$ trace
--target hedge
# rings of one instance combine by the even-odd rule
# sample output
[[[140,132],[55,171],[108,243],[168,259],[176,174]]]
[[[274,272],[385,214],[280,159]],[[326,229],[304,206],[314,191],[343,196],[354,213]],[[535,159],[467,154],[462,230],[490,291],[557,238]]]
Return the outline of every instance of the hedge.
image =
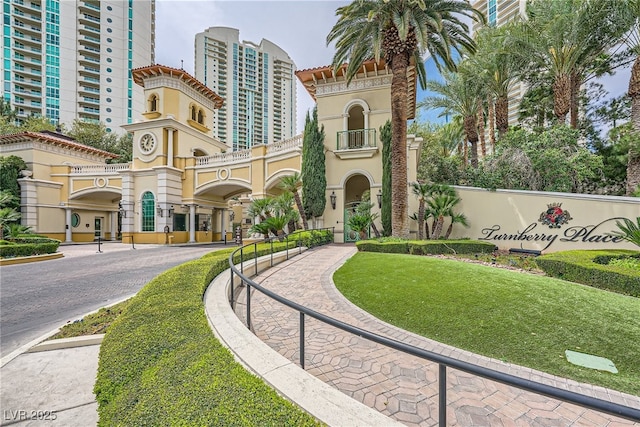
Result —
[[[37,255],[55,253],[60,245],[60,240],[41,238],[33,238],[35,239],[21,239],[17,241],[0,241],[0,257],[4,258],[25,257]],[[25,244],[25,240],[29,242]]]
[[[228,258],[234,247],[212,253],[169,270],[153,279],[133,298],[127,308],[108,329],[100,349],[98,373],[94,389],[98,403],[99,426],[183,425],[290,426],[320,425],[317,420],[279,395],[259,378],[246,371],[214,336],[208,324],[204,310],[203,295],[210,282],[219,274],[229,267]],[[297,246],[298,240],[273,244],[274,251]],[[270,253],[271,244],[258,244],[257,257]],[[244,250],[243,260],[254,258],[253,245]],[[302,243],[317,239],[317,235],[300,233]],[[334,241],[331,233],[325,232],[324,241]],[[240,262],[238,254],[233,262]]]
[[[389,241],[366,240],[356,242],[356,246],[359,251],[370,252],[398,253],[420,255],[451,254],[463,254],[490,253],[496,250],[496,246],[490,243],[470,240],[440,240],[426,241],[422,240],[418,241]]]
[[[640,270],[635,270],[619,266],[606,264],[610,259],[628,257],[640,257],[640,252],[628,250],[577,250],[573,251],[566,251],[542,255],[536,258],[536,263],[547,275],[590,286],[636,297],[640,297]]]

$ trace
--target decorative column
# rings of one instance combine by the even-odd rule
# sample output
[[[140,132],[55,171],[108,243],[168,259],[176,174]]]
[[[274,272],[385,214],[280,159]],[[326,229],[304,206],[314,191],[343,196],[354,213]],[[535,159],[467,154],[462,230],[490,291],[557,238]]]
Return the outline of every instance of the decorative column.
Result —
[[[189,239],[188,243],[194,243],[196,242],[195,237],[195,233],[196,219],[195,221],[196,213],[196,204],[191,204],[193,205],[189,205]]]
[[[172,128],[166,128],[168,134],[167,143],[167,166],[169,167],[173,167],[173,162],[174,150],[173,145],[174,129]]]
[[[65,210],[65,242],[72,242],[72,210],[70,207],[66,207]]]
[[[118,218],[117,212],[110,212],[111,224],[111,239],[109,240],[115,241],[117,236],[117,216]]]

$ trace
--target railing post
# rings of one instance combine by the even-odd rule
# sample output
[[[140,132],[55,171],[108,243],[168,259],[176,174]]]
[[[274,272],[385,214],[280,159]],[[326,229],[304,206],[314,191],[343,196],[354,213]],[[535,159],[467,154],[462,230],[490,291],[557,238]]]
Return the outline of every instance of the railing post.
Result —
[[[271,238],[270,243],[270,248],[271,246],[270,253],[270,258],[271,258],[270,262],[270,266],[273,267],[273,241]]]
[[[233,269],[230,269],[231,282],[230,295],[230,303],[233,309],[234,299],[234,276]]]
[[[254,273],[257,277],[258,273],[258,261],[257,246],[257,242],[254,242]]]
[[[289,235],[287,235],[286,238],[286,258],[288,261],[289,257],[289,248],[288,244],[289,240]]]
[[[241,257],[240,258],[240,267],[241,273],[245,274],[244,273],[243,268],[243,251],[244,247],[241,247],[240,252]]]
[[[251,297],[251,287],[249,283],[247,283],[246,286],[246,291],[247,295],[246,300],[246,309],[247,329],[251,329],[250,313]]]
[[[447,386],[446,381],[446,365],[440,363],[439,366],[439,427],[446,427],[446,415],[447,403],[446,390]]]
[[[305,369],[305,314],[302,312],[300,312],[300,364],[302,369]]]

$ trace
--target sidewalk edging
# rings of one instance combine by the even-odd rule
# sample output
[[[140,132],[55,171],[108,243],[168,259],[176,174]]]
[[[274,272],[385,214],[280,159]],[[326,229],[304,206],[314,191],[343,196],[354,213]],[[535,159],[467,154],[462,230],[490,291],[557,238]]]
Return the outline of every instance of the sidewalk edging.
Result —
[[[271,348],[251,332],[238,318],[230,306],[228,300],[230,281],[230,269],[227,269],[215,278],[206,290],[204,297],[205,312],[211,328],[217,339],[234,354],[235,359],[247,369],[261,378],[282,395],[322,422],[328,425],[372,425],[401,426],[402,424],[355,400],[310,374]],[[286,254],[274,254],[274,259],[282,260]],[[268,261],[270,255],[258,259],[258,263]],[[248,269],[245,263],[245,275]]]

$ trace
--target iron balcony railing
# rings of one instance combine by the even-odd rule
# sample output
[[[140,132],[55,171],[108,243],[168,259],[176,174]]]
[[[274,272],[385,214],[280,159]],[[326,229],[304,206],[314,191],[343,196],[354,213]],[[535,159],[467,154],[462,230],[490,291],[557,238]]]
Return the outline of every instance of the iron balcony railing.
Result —
[[[230,305],[234,307],[234,274],[240,277],[240,286],[246,286],[246,327],[251,330],[251,287],[299,313],[299,361],[301,368],[305,370],[305,317],[308,316],[349,333],[388,347],[439,364],[438,379],[438,413],[439,427],[445,427],[447,423],[447,367],[457,369],[487,379],[569,403],[636,422],[640,421],[640,409],[592,397],[512,375],[429,351],[367,331],[310,309],[287,299],[261,286],[244,274],[244,250],[254,245],[253,252],[247,255],[246,260],[254,259],[254,275],[259,275],[258,266],[257,243],[252,243],[240,247],[230,254],[229,261],[231,272],[231,280]],[[238,252],[241,254],[238,266],[233,263]],[[273,246],[271,246],[271,256],[270,267],[274,266],[273,255]],[[288,243],[286,260],[289,259]],[[299,242],[297,246],[301,253],[301,246]]]
[[[337,150],[347,150],[369,148],[377,147],[376,130],[372,128],[369,129],[364,129],[341,131],[337,131]]]

